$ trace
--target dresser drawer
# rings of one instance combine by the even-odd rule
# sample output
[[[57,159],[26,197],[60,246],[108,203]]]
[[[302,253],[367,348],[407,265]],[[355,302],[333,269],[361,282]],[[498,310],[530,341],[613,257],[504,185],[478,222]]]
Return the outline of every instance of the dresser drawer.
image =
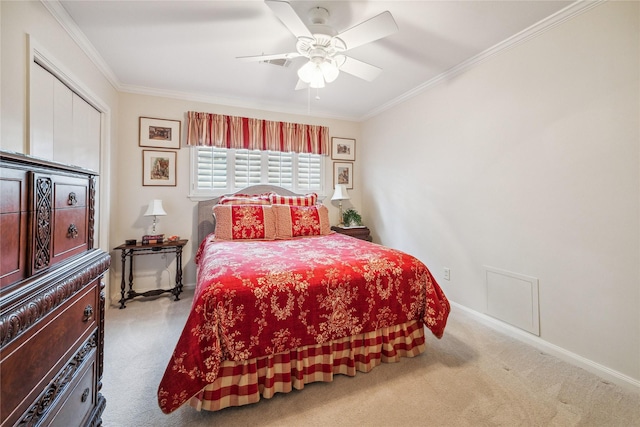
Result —
[[[25,170],[8,169],[0,169],[0,230],[2,230],[2,237],[0,241],[0,289],[6,285],[16,282],[25,278],[27,273],[26,255],[27,251],[28,209],[28,175]]]
[[[53,195],[53,209],[51,266],[71,256],[85,251],[89,249],[88,236],[88,208],[87,204],[89,187],[88,179],[83,178],[59,175],[52,175]]]
[[[69,303],[54,310],[30,328],[21,336],[2,349],[0,356],[0,389],[2,389],[2,400],[0,404],[1,425],[9,419],[15,421],[18,416],[29,409],[30,405],[49,384],[58,373],[79,350],[81,345],[98,329],[96,317],[99,313],[99,279],[96,279],[71,298]]]
[[[88,250],[87,210],[85,206],[76,208],[55,209],[53,221],[53,247],[51,260],[51,264],[54,264],[73,255]]]
[[[44,421],[42,425],[65,427],[84,425],[87,418],[96,402],[97,391],[94,386],[97,384],[96,373],[96,353],[93,349],[89,359],[85,361],[81,369],[74,378],[67,386],[67,390],[54,405],[50,410],[49,414]]]
[[[77,207],[82,207],[87,206],[88,192],[88,180],[85,178],[79,178],[63,176],[53,176],[54,209]]]

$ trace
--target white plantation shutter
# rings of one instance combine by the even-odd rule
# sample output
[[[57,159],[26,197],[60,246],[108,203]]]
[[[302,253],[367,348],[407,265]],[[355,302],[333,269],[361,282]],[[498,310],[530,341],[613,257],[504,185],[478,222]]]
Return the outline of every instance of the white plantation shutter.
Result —
[[[198,146],[192,148],[192,195],[201,196],[210,196],[234,192],[251,185],[268,184],[280,186],[299,193],[312,191],[321,193],[323,179],[322,156],[316,154],[222,148],[207,146]]]
[[[301,190],[318,190],[321,186],[321,156],[317,155],[300,153],[296,155],[298,159],[297,176],[297,188]]]
[[[198,189],[204,190],[227,189],[227,149],[208,147],[197,147],[197,160],[196,164],[197,170],[197,178],[196,185]]]
[[[234,166],[235,170],[234,179],[234,188],[243,188],[252,185],[260,184],[262,181],[262,152],[258,150],[250,150],[242,149],[240,150],[235,150],[235,161]]]
[[[271,151],[267,151],[268,165],[268,182],[269,184],[281,186],[287,188],[293,188],[293,153],[287,153]]]

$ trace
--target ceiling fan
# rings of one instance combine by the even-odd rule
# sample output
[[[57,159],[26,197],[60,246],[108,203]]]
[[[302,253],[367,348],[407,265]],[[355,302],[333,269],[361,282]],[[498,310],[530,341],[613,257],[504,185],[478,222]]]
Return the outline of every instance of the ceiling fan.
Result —
[[[381,68],[372,65],[345,55],[346,51],[388,36],[399,30],[390,12],[386,11],[377,15],[338,34],[336,30],[328,25],[329,11],[322,7],[314,7],[309,12],[309,27],[304,23],[287,1],[271,0],[264,0],[269,7],[297,39],[295,52],[276,54],[238,57],[237,59],[248,61],[264,61],[302,57],[309,59],[298,71],[299,80],[296,89],[300,89],[308,86],[312,88],[322,88],[327,83],[333,82],[342,71],[367,81],[372,81],[382,72]]]

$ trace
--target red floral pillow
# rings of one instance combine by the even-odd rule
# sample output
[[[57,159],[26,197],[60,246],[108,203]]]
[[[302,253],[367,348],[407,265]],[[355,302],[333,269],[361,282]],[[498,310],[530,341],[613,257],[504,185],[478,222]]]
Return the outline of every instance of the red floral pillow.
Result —
[[[307,206],[274,205],[271,207],[275,210],[276,218],[276,238],[285,239],[295,237],[314,236],[331,234],[330,226],[327,207],[323,205]]]
[[[318,197],[316,193],[310,193],[303,196],[284,196],[273,193],[269,197],[272,204],[277,205],[305,206],[314,206],[317,202]]]
[[[215,238],[219,240],[271,240],[275,239],[276,230],[275,221],[275,215],[271,206],[255,205],[214,205],[213,212],[216,219],[215,234]]]

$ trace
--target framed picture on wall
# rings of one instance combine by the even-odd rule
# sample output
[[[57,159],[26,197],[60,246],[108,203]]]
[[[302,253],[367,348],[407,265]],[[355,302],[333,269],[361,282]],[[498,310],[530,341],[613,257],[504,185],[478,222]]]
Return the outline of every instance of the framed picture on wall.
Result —
[[[176,186],[176,170],[177,152],[173,151],[163,151],[143,150],[143,186]]]
[[[353,189],[353,163],[349,162],[334,162],[334,178],[333,183],[334,189],[337,184],[344,184],[347,189]]]
[[[331,158],[335,160],[342,160],[355,161],[355,139],[342,138],[336,137],[332,137],[332,143]]]
[[[152,147],[170,149],[180,149],[181,127],[181,120],[169,120],[144,117],[139,117],[139,146],[144,147]]]

